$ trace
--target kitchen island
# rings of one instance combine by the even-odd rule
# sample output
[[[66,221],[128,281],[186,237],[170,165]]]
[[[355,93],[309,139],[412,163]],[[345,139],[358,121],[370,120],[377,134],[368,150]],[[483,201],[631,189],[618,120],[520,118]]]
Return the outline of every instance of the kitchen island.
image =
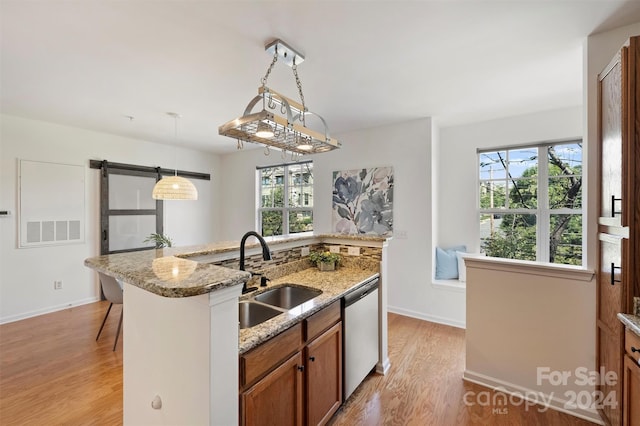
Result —
[[[380,340],[378,372],[383,373],[388,369],[385,278],[387,238],[365,236],[320,235],[306,235],[287,238],[272,238],[267,240],[275,260],[263,262],[259,259],[260,247],[256,244],[247,247],[248,269],[262,272],[271,279],[269,287],[292,283],[321,289],[322,293],[304,306],[279,315],[255,327],[238,330],[238,304],[243,284],[251,279],[251,273],[237,270],[238,242],[217,243],[203,246],[153,250],[96,257],[85,261],[86,266],[114,276],[124,282],[124,424],[206,424],[223,425],[238,424],[238,356],[323,308],[375,276],[380,276],[379,308]],[[328,246],[339,246],[344,255],[349,247],[360,247],[362,256],[344,256],[344,266],[333,272],[317,272],[300,251],[305,248],[324,249]]]

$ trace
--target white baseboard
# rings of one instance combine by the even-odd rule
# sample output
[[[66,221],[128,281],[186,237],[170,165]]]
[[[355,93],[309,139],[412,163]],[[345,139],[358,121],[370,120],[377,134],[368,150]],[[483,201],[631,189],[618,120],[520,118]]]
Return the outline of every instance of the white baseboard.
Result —
[[[441,317],[422,313],[406,309],[391,306],[387,306],[387,311],[393,313],[414,318],[436,323],[442,324],[464,329],[466,328],[465,322],[449,318]]]
[[[542,394],[538,391],[534,391],[523,387],[472,371],[465,370],[462,378],[466,381],[478,384],[501,392],[505,394],[517,396],[520,399],[524,399],[533,402],[539,402],[544,400],[547,407],[600,425],[604,424],[598,413],[594,410],[587,408],[566,408],[567,401],[551,395]],[[526,396],[541,395],[534,399]]]
[[[389,370],[391,365],[390,362],[389,358],[388,358],[382,362],[377,363],[376,366],[376,373],[383,375],[387,375],[386,374]]]
[[[0,324],[4,324],[13,322],[33,317],[58,311],[66,309],[73,307],[87,304],[99,301],[101,299],[98,297],[91,297],[55,306],[48,307],[23,313],[4,317],[0,317]]]

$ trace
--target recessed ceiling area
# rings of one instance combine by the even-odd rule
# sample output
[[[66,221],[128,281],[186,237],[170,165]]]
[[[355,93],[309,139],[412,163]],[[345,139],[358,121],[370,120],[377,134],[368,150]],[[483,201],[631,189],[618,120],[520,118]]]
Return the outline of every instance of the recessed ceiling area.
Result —
[[[218,134],[218,126],[238,116],[253,97],[272,58],[264,50],[265,44],[278,37],[306,56],[298,69],[309,109],[325,117],[332,135],[424,117],[434,117],[441,127],[582,104],[582,54],[587,35],[640,21],[640,2],[599,0],[513,1],[149,1],[0,0],[0,109],[2,113],[162,143],[175,144],[173,122],[165,112],[180,112],[179,144],[215,153],[235,151],[236,141]],[[294,99],[299,97],[290,66],[277,64],[269,79],[269,87]]]

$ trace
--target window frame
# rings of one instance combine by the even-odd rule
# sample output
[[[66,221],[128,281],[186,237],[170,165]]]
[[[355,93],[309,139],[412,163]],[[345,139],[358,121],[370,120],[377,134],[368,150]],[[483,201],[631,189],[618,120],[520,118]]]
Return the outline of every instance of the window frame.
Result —
[[[263,234],[263,212],[281,212],[282,218],[282,231],[281,236],[293,235],[290,231],[290,222],[289,217],[292,212],[311,212],[313,222],[314,208],[312,201],[310,206],[304,203],[304,195],[309,193],[303,193],[297,195],[300,197],[299,207],[292,207],[290,204],[290,190],[292,186],[289,178],[291,167],[300,166],[307,164],[311,164],[310,182],[303,179],[303,170],[298,174],[300,183],[292,185],[296,187],[310,186],[311,190],[311,200],[313,200],[313,160],[306,160],[293,163],[287,163],[256,167],[256,180],[257,184],[256,197],[256,229],[258,233]],[[263,207],[263,198],[266,194],[262,192],[264,180],[262,177],[262,171],[266,169],[274,169],[283,167],[283,205],[280,207]],[[301,231],[293,234],[299,234],[313,231]],[[275,185],[280,186],[276,179]],[[296,172],[293,172],[293,179]]]
[[[553,177],[549,173],[549,158],[547,152],[548,147],[575,144],[582,145],[581,158],[581,166],[585,163],[583,138],[569,138],[571,139],[547,141],[539,143],[534,143],[477,149],[476,162],[476,199],[477,223],[480,228],[482,215],[498,215],[511,214],[534,215],[536,219],[536,262],[548,264],[568,265],[561,263],[550,262],[551,216],[556,215],[582,215],[581,238],[581,256],[580,267],[584,267],[586,260],[586,245],[585,218],[586,212],[583,195],[587,192],[584,167],[581,167],[581,205],[579,209],[564,208],[551,208],[549,201],[549,180]],[[481,154],[494,153],[503,151],[507,153],[505,160],[506,166],[504,171],[505,177],[499,180],[509,181],[509,151],[519,150],[522,149],[537,149],[537,193],[536,208],[527,209],[523,208],[509,209],[509,185],[505,189],[505,205],[501,208],[482,208],[480,201],[481,194],[480,189],[482,183],[490,181],[490,179],[481,179]],[[482,238],[480,234],[480,242],[482,245]],[[546,161],[539,161],[542,157]]]

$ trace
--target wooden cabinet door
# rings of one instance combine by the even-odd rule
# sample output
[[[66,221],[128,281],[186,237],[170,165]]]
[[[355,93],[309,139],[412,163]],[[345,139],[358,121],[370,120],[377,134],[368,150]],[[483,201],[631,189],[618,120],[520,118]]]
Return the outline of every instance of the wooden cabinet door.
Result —
[[[629,241],[619,236],[605,234],[599,234],[599,255],[600,255],[598,272],[597,315],[597,319],[607,330],[611,331],[620,329],[622,325],[618,319],[616,314],[623,312],[625,306],[624,299],[625,271],[622,264],[624,251]]]
[[[622,209],[623,143],[623,69],[622,58],[624,50],[621,50],[599,77],[599,97],[600,165],[600,173],[601,177],[600,184],[601,198],[599,224],[611,226],[622,226]]]
[[[271,425],[276,426],[303,425],[303,363],[302,354],[298,352],[273,371],[266,376],[245,392],[241,394],[241,424],[248,426],[262,426]]]
[[[603,369],[607,372],[615,372],[618,380],[614,383],[599,383],[598,390],[605,396],[614,395],[618,405],[604,405],[601,409],[601,413],[611,425],[619,425],[622,420],[620,403],[622,402],[622,370],[623,326],[617,318],[617,314],[623,311],[623,270],[619,267],[622,257],[623,245],[628,241],[622,238],[606,234],[600,234],[599,265],[599,273],[597,283],[597,363],[598,369]]]
[[[639,172],[633,157],[638,155],[639,144],[638,121],[638,113],[640,98],[640,37],[633,37],[622,48],[607,67],[599,76],[599,115],[600,193],[601,197],[599,221],[601,225],[617,227],[637,226],[637,210],[636,200],[638,196],[635,178]]]
[[[306,375],[307,391],[306,395],[307,415],[307,425],[314,425],[325,424],[342,404],[342,323],[339,322],[310,343],[306,349]]]
[[[626,426],[640,426],[640,366],[630,356],[625,356],[624,363],[624,410],[624,420],[623,424]]]

